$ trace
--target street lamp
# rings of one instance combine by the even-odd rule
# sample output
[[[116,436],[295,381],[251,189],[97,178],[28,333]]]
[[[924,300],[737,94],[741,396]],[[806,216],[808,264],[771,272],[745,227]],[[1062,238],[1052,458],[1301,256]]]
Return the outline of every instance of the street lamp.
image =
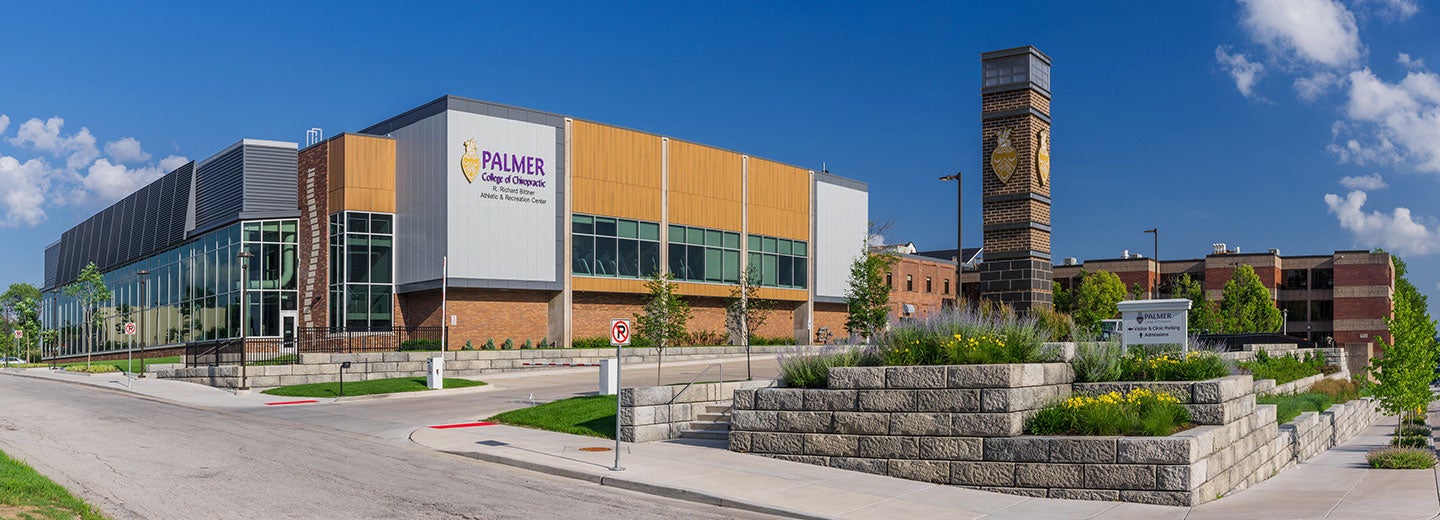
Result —
[[[1159,298],[1158,288],[1159,280],[1161,275],[1160,262],[1160,258],[1158,254],[1158,227],[1153,229],[1144,230],[1144,233],[1153,234],[1154,236],[1154,255],[1153,257],[1156,264],[1156,276],[1154,282],[1154,286],[1152,294],[1152,298]]]
[[[146,289],[148,276],[151,274],[149,270],[142,269],[135,274],[139,277],[141,296],[141,310],[138,333],[140,338],[140,346],[142,351],[141,368],[140,374],[143,379],[144,375],[144,370],[145,358],[143,355],[143,351],[147,344],[145,333],[145,329],[146,315],[148,311],[148,293]]]
[[[938,177],[942,181],[955,181],[957,188],[957,240],[955,281],[954,286],[956,307],[959,304],[962,284],[961,280],[963,272],[964,255],[963,248],[963,172],[957,170],[955,174]]]
[[[247,250],[242,249],[236,257],[240,260],[242,275],[241,279],[240,324],[240,362],[242,377],[241,387],[236,390],[248,390],[248,381],[246,369],[246,340],[248,325],[246,314],[248,303],[248,290],[249,286],[248,273],[248,261],[255,256]]]

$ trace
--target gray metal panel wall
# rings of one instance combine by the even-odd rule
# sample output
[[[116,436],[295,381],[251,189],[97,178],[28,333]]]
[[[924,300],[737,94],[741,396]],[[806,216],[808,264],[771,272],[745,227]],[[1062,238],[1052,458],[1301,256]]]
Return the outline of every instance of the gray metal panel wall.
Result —
[[[298,151],[294,148],[277,147],[258,145],[243,145],[242,149],[244,154],[244,185],[242,217],[252,218],[298,217]]]
[[[184,239],[184,207],[188,202],[188,195],[194,163],[187,163],[94,215],[63,233],[59,242],[47,248],[45,254],[46,286],[52,287],[72,282],[89,262],[93,262],[103,271],[134,261],[176,244]]]
[[[395,225],[397,286],[438,279],[442,276],[440,259],[446,254],[447,218],[445,163],[447,118],[444,111],[402,127],[390,129],[386,132],[396,140],[396,221]]]
[[[60,255],[61,246],[61,241],[58,241],[46,247],[44,251],[44,279],[42,289],[48,289],[54,287],[57,283],[56,278]]]
[[[815,222],[816,235],[813,250],[815,261],[815,293],[817,300],[841,297],[845,295],[851,262],[864,251],[868,228],[868,193],[856,187],[852,182],[829,182],[823,177],[817,175]]]
[[[199,168],[195,177],[195,230],[207,229],[237,219],[243,209],[245,190],[245,154],[244,147],[236,147],[205,161]],[[182,213],[176,216],[183,220],[186,214]]]

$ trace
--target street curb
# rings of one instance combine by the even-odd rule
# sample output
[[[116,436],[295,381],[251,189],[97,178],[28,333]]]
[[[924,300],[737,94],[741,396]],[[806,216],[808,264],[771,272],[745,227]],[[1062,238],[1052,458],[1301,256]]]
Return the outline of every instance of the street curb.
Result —
[[[697,491],[670,487],[613,476],[603,476],[581,471],[511,458],[491,453],[467,451],[436,450],[445,453],[547,474],[589,482],[603,486],[608,486],[678,500],[778,516],[807,520],[830,520],[831,517],[821,516],[726,497]],[[414,441],[412,432],[411,441],[420,444]]]
[[[359,396],[339,397],[331,399],[329,403],[342,404],[348,402],[387,399],[398,399],[428,397],[445,396],[461,394],[486,392],[496,390],[496,386],[487,382],[486,384],[480,386],[451,389],[429,390],[380,394],[374,394]]]

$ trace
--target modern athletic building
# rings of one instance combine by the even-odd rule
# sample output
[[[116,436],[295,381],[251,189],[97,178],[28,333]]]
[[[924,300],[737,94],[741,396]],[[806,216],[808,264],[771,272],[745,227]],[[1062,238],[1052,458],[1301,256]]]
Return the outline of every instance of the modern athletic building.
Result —
[[[46,248],[46,328],[61,331],[51,357],[84,354],[81,305],[62,291],[89,261],[97,264],[116,297],[102,306],[97,352],[135,341],[152,349],[240,336],[242,305],[247,337],[282,337],[303,326],[348,329],[418,328],[449,322],[451,348],[470,342],[543,340],[568,346],[574,338],[604,336],[611,318],[632,316],[644,304],[644,278],[662,270],[672,273],[693,309],[690,331],[725,336],[723,305],[743,272],[753,272],[775,309],[756,335],[810,340],[819,327],[843,331],[845,287],[850,261],[863,251],[868,215],[865,183],[678,139],[538,111],[446,96],[355,133],[345,133],[300,149],[293,143],[245,140],[205,160],[183,166],[78,225]],[[123,335],[122,323],[143,322],[141,337]],[[239,252],[249,251],[248,271],[241,271]]]

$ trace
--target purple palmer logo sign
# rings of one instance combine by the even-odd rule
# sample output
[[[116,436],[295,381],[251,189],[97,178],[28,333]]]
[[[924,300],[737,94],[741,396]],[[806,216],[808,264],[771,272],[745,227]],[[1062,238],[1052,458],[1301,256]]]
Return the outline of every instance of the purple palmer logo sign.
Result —
[[[465,151],[461,159],[461,169],[468,182],[473,182],[476,178],[497,185],[508,185],[541,188],[547,187],[545,179],[548,175],[544,158],[493,150],[479,150],[475,139],[469,139],[464,142]]]

